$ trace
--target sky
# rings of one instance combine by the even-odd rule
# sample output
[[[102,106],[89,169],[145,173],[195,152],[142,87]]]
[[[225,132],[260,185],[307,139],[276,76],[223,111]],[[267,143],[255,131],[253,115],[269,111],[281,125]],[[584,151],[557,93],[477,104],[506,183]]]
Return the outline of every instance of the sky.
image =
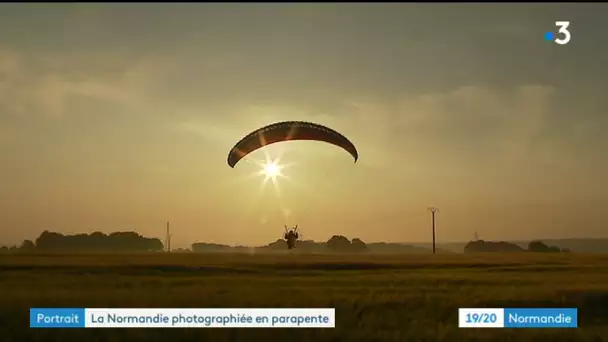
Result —
[[[17,244],[24,239],[35,239],[44,229],[64,233],[131,231],[164,239],[166,221],[171,221],[172,247],[187,247],[194,242],[257,245],[280,239],[284,225],[298,224],[304,239],[324,241],[337,234],[369,241],[429,242],[431,238],[429,206],[437,206],[437,242],[469,241],[476,233],[485,240],[585,237],[608,237],[604,213],[608,205],[608,96],[607,4],[553,4],[303,4],[117,4],[4,4],[0,7],[0,244]],[[359,149],[359,162],[335,146],[316,142],[285,142],[256,151],[232,169],[225,162],[230,149],[241,137],[264,125],[283,120],[304,120],[326,125],[346,135]],[[286,165],[275,185],[254,175],[261,169],[255,162],[268,156]],[[570,20],[571,41],[565,46],[544,40],[545,31],[557,31],[555,21]]]

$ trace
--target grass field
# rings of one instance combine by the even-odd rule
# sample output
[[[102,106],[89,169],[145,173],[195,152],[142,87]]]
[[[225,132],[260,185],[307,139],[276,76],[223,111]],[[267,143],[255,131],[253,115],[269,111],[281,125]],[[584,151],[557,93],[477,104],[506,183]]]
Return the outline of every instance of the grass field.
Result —
[[[447,341],[608,341],[608,255],[547,254],[539,255],[528,253],[505,255],[404,255],[398,256],[326,255],[162,254],[131,255],[0,255],[0,342],[52,341],[168,341],[282,341]],[[38,330],[29,328],[29,307],[336,307],[336,329],[58,329]],[[459,307],[573,307],[579,308],[579,329],[457,329],[457,311]]]

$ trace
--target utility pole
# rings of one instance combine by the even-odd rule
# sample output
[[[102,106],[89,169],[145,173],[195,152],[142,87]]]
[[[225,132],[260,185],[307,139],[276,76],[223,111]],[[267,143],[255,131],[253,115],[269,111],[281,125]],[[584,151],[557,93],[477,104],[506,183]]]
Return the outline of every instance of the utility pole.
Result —
[[[437,253],[436,252],[436,240],[435,235],[436,237],[435,230],[435,213],[439,211],[439,208],[435,207],[430,207],[427,209],[431,212],[432,220],[432,236],[433,250],[433,254]]]
[[[169,221],[167,221],[166,226],[166,240],[165,238],[166,251],[169,252],[171,251],[170,242],[171,236],[170,234]]]

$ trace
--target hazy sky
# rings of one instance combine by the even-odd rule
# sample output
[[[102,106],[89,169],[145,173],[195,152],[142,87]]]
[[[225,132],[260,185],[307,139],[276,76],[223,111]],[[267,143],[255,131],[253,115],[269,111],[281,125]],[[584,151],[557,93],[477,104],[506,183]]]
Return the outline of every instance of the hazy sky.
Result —
[[[280,238],[284,224],[299,224],[306,239],[325,240],[335,233],[370,241],[430,241],[429,205],[439,206],[438,242],[469,240],[476,230],[483,239],[521,239],[551,237],[608,237],[608,228],[602,215],[608,207],[608,95],[608,43],[608,5],[604,4],[198,4],[0,4],[0,242],[8,244],[35,238],[45,229],[66,233],[135,230],[147,236],[164,237],[165,221],[171,221],[174,247],[198,241],[234,244],[262,244]],[[283,162],[294,164],[283,170],[288,179],[278,179],[279,194],[270,183],[261,191],[261,178],[247,178],[259,167],[245,161],[232,170],[225,161],[229,150],[242,136],[263,125],[282,120],[307,120],[330,126],[348,136],[361,152],[356,165],[347,153],[326,143],[292,142],[266,148],[272,158],[284,152]],[[542,38],[560,20],[569,20],[572,37],[569,45],[557,45]],[[264,153],[258,150],[249,160],[264,159]]]

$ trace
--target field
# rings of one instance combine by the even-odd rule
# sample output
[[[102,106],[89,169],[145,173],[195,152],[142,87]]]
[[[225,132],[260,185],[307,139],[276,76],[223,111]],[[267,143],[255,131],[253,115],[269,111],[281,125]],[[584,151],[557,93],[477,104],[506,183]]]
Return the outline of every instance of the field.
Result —
[[[30,255],[10,254],[0,255],[0,342],[52,341],[172,341],[282,341],[444,341],[448,342],[463,341],[608,341],[608,255],[542,254],[525,253],[509,255],[403,255],[399,256],[323,255],[170,254],[168,253],[130,255]],[[336,307],[336,329],[60,329],[38,330],[29,328],[29,307]],[[573,307],[579,308],[579,329],[457,329],[457,311],[459,307]]]

